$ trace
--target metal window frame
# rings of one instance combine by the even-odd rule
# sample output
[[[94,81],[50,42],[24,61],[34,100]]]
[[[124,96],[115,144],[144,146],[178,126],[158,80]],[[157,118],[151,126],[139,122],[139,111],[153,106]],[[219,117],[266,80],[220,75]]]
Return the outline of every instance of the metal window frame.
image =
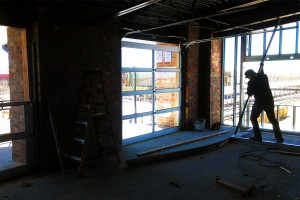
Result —
[[[271,55],[267,56],[266,60],[270,61],[281,60],[300,60],[299,39],[299,33],[300,29],[299,26],[300,22],[296,22],[296,26],[289,27],[283,28],[285,27],[280,26],[279,33],[279,38],[278,55]],[[241,84],[243,76],[242,71],[243,66],[242,63],[246,62],[250,62],[261,61],[263,55],[259,56],[251,56],[252,42],[252,34],[263,34],[263,38],[264,42],[263,45],[263,49],[265,52],[267,42],[268,42],[266,38],[267,32],[272,32],[272,30],[268,30],[264,29],[264,31],[260,31],[249,35],[242,36],[240,53],[241,59],[240,72]],[[295,46],[295,53],[289,54],[282,54],[282,35],[284,31],[290,29],[296,29]],[[234,88],[233,119],[233,126],[237,125],[236,124],[236,116],[237,112],[236,105],[236,93],[237,73],[236,73],[238,49],[237,48],[237,40],[238,36],[235,36],[234,57]],[[223,51],[222,68],[223,68],[222,73],[222,98],[221,96],[222,102],[222,113],[221,111],[222,119],[222,123],[224,123],[224,88],[225,62],[226,58],[225,51]],[[243,98],[241,95],[240,108],[240,113],[243,106]],[[295,130],[296,117],[293,117],[293,127]],[[223,48],[224,50],[226,47],[226,42],[224,37]],[[249,125],[249,116],[247,116],[246,125],[250,126]],[[242,93],[242,83],[240,86],[240,93]],[[294,105],[293,110],[295,114],[295,107]],[[247,108],[249,111],[249,104]]]
[[[181,48],[176,46],[158,46],[154,44],[150,44],[140,43],[128,41],[122,41],[122,47],[140,49],[152,50],[152,68],[138,68],[122,67],[121,72],[153,72],[152,81],[153,90],[131,91],[122,91],[122,97],[127,96],[143,94],[152,94],[153,96],[152,111],[148,112],[129,114],[131,115],[122,115],[122,121],[124,120],[133,119],[138,117],[149,116],[153,116],[152,132],[150,137],[148,133],[147,136],[138,136],[133,139],[124,139],[123,142],[125,145],[142,140],[146,138],[146,139],[153,136],[154,137],[175,132],[179,130],[181,121],[182,113],[181,107],[182,103],[182,94],[181,90],[182,86],[182,75],[181,68],[182,70],[181,61]],[[179,68],[155,68],[155,51],[166,51],[178,53],[179,57]],[[155,79],[156,72],[175,72],[179,73],[179,83],[178,88],[157,89]],[[169,92],[179,92],[178,107],[169,108],[167,109],[155,110],[155,93],[167,93]],[[178,127],[174,127],[155,132],[155,126],[156,115],[175,111],[179,111]]]

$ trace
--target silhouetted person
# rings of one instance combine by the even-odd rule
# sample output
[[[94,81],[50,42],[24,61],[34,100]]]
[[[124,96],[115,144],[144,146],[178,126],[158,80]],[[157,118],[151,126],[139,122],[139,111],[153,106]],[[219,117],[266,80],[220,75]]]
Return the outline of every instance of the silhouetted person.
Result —
[[[252,108],[250,119],[253,126],[254,135],[255,136],[250,138],[250,139],[258,141],[262,141],[262,138],[257,119],[263,110],[265,111],[269,120],[273,127],[273,130],[275,134],[275,137],[278,143],[281,143],[285,140],[282,138],[282,134],[280,129],[278,120],[275,118],[274,109],[274,101],[272,93],[269,84],[268,78],[266,74],[265,75],[263,70],[262,70],[257,73],[255,72],[251,69],[250,69],[245,72],[245,77],[249,79],[247,90],[248,97],[254,95],[255,100],[254,104]]]

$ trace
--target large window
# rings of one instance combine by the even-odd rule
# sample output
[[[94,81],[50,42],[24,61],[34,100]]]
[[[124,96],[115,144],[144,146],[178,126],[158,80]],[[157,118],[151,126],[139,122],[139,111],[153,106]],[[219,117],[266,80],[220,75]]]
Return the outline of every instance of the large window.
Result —
[[[264,62],[264,71],[268,76],[271,89],[274,97],[275,105],[275,113],[280,123],[281,130],[294,131],[300,131],[300,71],[299,40],[299,22],[283,25],[278,28],[270,45],[268,53]],[[244,72],[248,69],[252,69],[258,71],[261,60],[265,51],[269,44],[274,28],[272,27],[264,30],[260,30],[253,34],[240,37],[234,37],[225,39],[224,46],[224,62],[223,66],[224,70],[223,97],[223,124],[236,126],[239,119],[239,115],[244,107],[244,101],[248,98],[246,94],[247,82],[244,77]],[[250,102],[246,108],[242,122],[242,126],[251,127],[250,118],[250,113],[254,99],[250,98]],[[263,111],[259,119],[261,127],[271,129],[272,127]],[[243,57],[240,55],[246,55]]]
[[[131,41],[122,41],[122,48],[122,127],[123,143],[125,144],[138,141],[179,130],[181,96],[181,92],[180,88],[181,84],[180,57],[180,48],[174,45],[150,43],[138,43]]]

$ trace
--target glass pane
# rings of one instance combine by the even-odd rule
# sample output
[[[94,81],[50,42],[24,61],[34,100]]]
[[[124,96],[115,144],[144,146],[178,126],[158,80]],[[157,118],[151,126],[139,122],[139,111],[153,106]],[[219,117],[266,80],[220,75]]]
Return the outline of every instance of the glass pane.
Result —
[[[166,51],[155,51],[155,67],[158,68],[179,68],[179,53]]]
[[[295,118],[296,116],[295,130],[298,130],[299,132],[300,128],[300,108],[298,105],[296,108]]]
[[[23,105],[21,106],[16,106],[0,107],[0,136],[1,134],[10,133],[16,133],[25,132],[25,116],[24,107]]]
[[[298,30],[299,34],[298,41],[298,49],[297,53],[300,53],[300,24],[298,21]]]
[[[10,107],[0,107],[0,135],[5,133],[9,133],[11,132],[10,127]]]
[[[275,116],[277,116],[277,109],[279,109],[280,121],[279,119],[280,127],[283,130],[293,130],[293,106],[277,105],[276,104],[274,111],[275,109]],[[266,122],[267,120],[267,124],[266,126],[271,129],[272,129],[272,125],[269,123],[268,119],[265,119]]]
[[[277,114],[277,109],[279,105],[280,117],[280,128],[283,130],[293,130],[293,117],[295,117],[296,123],[296,131],[299,131],[300,118],[298,114],[298,110],[294,113],[293,107],[299,106],[299,99],[300,95],[298,90],[300,81],[300,60],[290,60],[288,61],[265,61],[264,72],[268,75],[270,87],[274,98],[275,109],[274,110]],[[251,68],[257,71],[259,66],[259,62],[246,62],[244,64],[245,70]],[[268,121],[267,117],[264,117],[264,127],[272,129],[272,125]],[[244,87],[246,90],[247,84],[246,86],[247,80]],[[250,123],[248,118],[248,123],[252,126],[251,121]],[[254,101],[253,97],[251,101]]]
[[[0,171],[3,170],[20,166],[26,164],[26,144],[24,139],[20,140],[8,141],[0,143]]]
[[[245,97],[244,95],[240,95],[243,93],[239,91],[242,89],[240,88],[241,82],[243,79],[241,81],[239,74],[240,76],[241,70],[241,64],[240,66],[241,61],[240,57],[241,53],[240,48],[241,50],[241,37],[238,37],[237,43],[237,47],[236,52],[237,50],[237,71],[237,75],[236,79],[237,85],[235,93],[236,93],[236,105],[235,105],[237,109],[237,117],[239,117],[240,111],[239,109],[240,105],[240,99],[244,99]],[[237,120],[236,120],[234,125],[237,125]]]
[[[128,115],[137,113],[148,112],[153,110],[153,103],[152,94],[139,94],[141,95],[131,96],[123,96],[122,99],[122,115]]]
[[[256,34],[252,35],[251,46],[251,54],[252,56],[257,55],[263,55],[263,33],[258,33],[260,34]]]
[[[142,117],[134,118],[122,121],[122,131],[123,139],[131,138],[137,136],[146,134],[152,132],[153,121],[153,117],[151,116],[144,116]]]
[[[267,53],[269,55],[275,55],[279,54],[279,38],[280,32],[278,31],[277,30],[274,36],[272,42],[271,40],[271,44]],[[272,30],[271,32],[267,32],[266,37],[266,49],[270,41],[274,29],[272,28],[273,29],[269,29],[267,30]]]
[[[130,48],[122,47],[122,67],[131,68],[152,68],[152,50],[138,49],[134,48]]]
[[[296,25],[296,23],[295,22],[291,23],[282,25],[283,28],[295,27]]]
[[[155,131],[158,131],[169,128],[179,126],[179,111],[173,111],[175,112],[170,112],[161,114],[157,114],[155,117]]]
[[[0,101],[6,101],[10,100],[9,81],[9,63],[8,58],[7,39],[7,31],[6,27],[2,26],[0,26]],[[1,116],[1,112],[0,114]]]
[[[136,72],[136,90],[147,90],[152,89],[152,74],[154,73],[150,72]]]
[[[147,90],[152,89],[152,72],[123,72],[122,75],[122,91],[130,91],[143,90]]]
[[[249,45],[250,40],[249,42],[250,38],[250,37],[248,34],[246,37],[246,56],[249,56],[249,51],[250,43]],[[225,53],[226,53],[226,52],[225,51]]]
[[[179,86],[179,73],[177,72],[157,72],[155,76],[156,80],[156,87],[157,89],[174,88],[178,88]]]
[[[126,115],[134,114],[135,112],[135,108],[134,104],[135,100],[134,101],[134,96],[122,96],[122,114],[123,116]]]
[[[235,42],[235,38],[227,38],[229,39],[225,39],[225,54],[224,79],[224,106],[224,124],[229,125],[233,125],[232,110],[233,106],[234,84],[234,62]]]
[[[230,85],[234,84],[233,83],[233,78],[234,64],[234,56],[235,42],[235,38],[229,38],[225,40],[225,55],[226,53],[225,62],[225,73],[228,72],[228,73],[231,77],[231,78],[228,83]]]
[[[179,92],[169,92],[167,93],[157,93],[156,96],[155,109],[158,110],[171,108],[178,107],[179,105]]]
[[[122,91],[135,91],[135,73],[133,72],[122,72]]]
[[[0,74],[0,100],[1,102],[5,102],[9,101],[10,97],[9,82],[9,75],[7,74]]]
[[[295,44],[296,38],[296,29],[290,29],[288,30],[283,30],[282,33],[282,54],[294,54],[295,52],[295,48],[296,42]]]
[[[145,94],[143,95],[137,95],[136,99],[136,103],[137,113],[148,112],[153,110],[153,105],[152,101],[153,103],[152,96],[154,95],[150,94]]]

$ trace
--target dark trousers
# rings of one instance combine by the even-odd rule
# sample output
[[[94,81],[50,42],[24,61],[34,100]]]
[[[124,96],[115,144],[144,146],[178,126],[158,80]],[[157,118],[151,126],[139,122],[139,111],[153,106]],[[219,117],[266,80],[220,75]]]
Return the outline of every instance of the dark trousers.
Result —
[[[270,101],[272,102],[262,102],[264,103],[259,102],[255,102],[252,108],[250,119],[253,126],[254,136],[258,138],[261,138],[261,133],[259,127],[258,121],[257,119],[263,110],[265,111],[269,120],[273,127],[273,130],[275,134],[275,138],[278,140],[281,140],[282,138],[281,130],[280,129],[278,120],[275,118],[274,109],[274,101]]]

